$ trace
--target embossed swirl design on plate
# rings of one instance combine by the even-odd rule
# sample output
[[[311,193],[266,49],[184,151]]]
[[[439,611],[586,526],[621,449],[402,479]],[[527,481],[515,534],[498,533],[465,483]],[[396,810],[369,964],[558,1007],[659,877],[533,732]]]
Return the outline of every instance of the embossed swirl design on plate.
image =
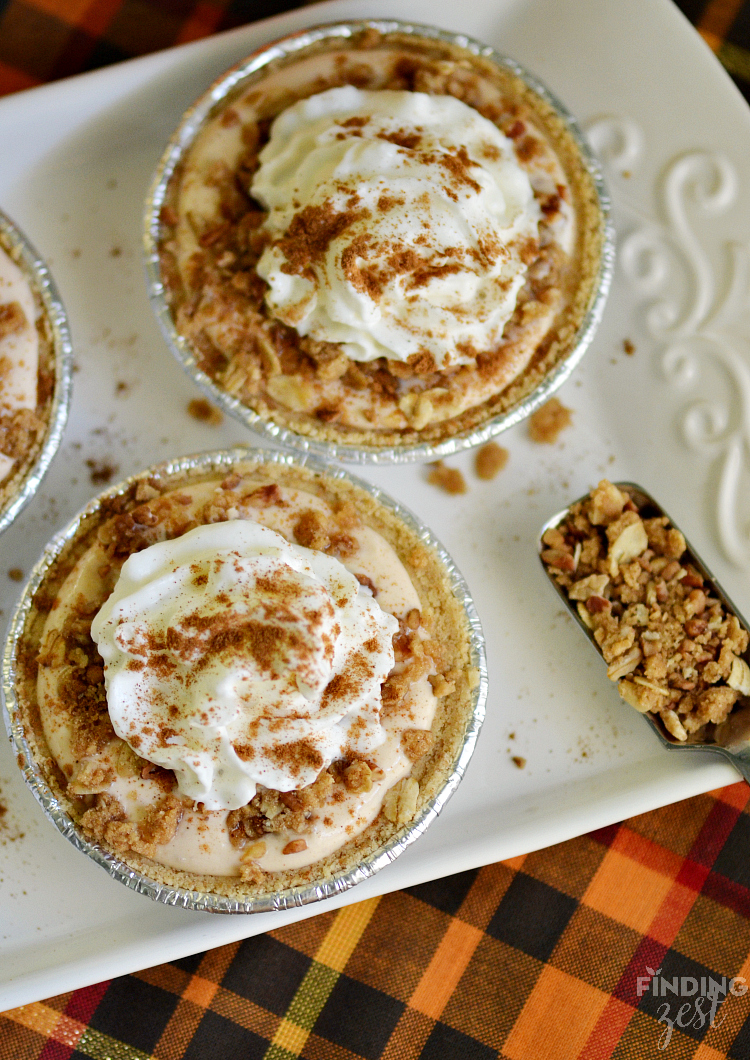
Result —
[[[750,481],[750,330],[745,325],[750,324],[750,246],[732,239],[721,244],[718,260],[704,245],[710,221],[728,213],[737,200],[740,186],[737,171],[727,158],[713,151],[695,150],[674,157],[665,167],[655,189],[656,217],[649,217],[630,204],[621,187],[614,200],[635,223],[618,248],[619,265],[643,307],[643,326],[657,345],[658,365],[663,378],[677,390],[691,395],[678,414],[680,432],[689,447],[717,463],[715,517],[717,538],[728,560],[750,572],[750,535],[741,501]],[[644,154],[644,135],[634,122],[617,116],[595,119],[586,129],[590,143],[614,178],[631,176]],[[709,373],[724,379],[719,398],[703,385]],[[696,218],[705,220],[705,226],[694,224]]]

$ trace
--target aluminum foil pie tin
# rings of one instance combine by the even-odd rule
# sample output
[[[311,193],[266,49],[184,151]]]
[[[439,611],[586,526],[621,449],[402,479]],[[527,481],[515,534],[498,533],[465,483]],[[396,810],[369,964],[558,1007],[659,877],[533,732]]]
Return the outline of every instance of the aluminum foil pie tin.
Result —
[[[321,25],[289,35],[258,50],[226,72],[188,109],[160,160],[147,197],[143,234],[148,294],[165,338],[175,357],[207,397],[227,413],[261,435],[288,448],[354,464],[397,464],[441,458],[481,444],[531,415],[564,383],[586,352],[602,317],[614,270],[615,247],[614,232],[610,218],[610,201],[600,166],[574,117],[546,86],[514,60],[476,40],[433,27],[390,20],[370,19]],[[345,44],[369,29],[382,34],[403,34],[415,40],[448,44],[509,71],[552,108],[574,140],[597,193],[602,222],[602,241],[595,290],[568,354],[551,369],[532,392],[505,411],[478,426],[436,443],[421,443],[378,447],[317,440],[268,420],[220,387],[199,365],[190,343],[178,332],[167,300],[159,253],[163,227],[160,218],[172,178],[206,121],[272,64],[289,62],[324,44]]]
[[[2,662],[2,695],[4,720],[15,756],[25,780],[49,820],[77,848],[131,890],[173,907],[224,913],[248,913],[277,911],[302,906],[331,897],[372,876],[395,858],[425,831],[440,813],[462,778],[473,752],[484,717],[487,692],[487,667],[482,627],[466,583],[450,556],[429,529],[405,508],[378,488],[334,466],[307,455],[293,456],[274,451],[238,447],[181,458],[152,467],[117,484],[90,501],[67,526],[53,537],[30,575],[13,616]],[[74,539],[85,522],[99,510],[102,502],[125,492],[135,482],[156,475],[168,477],[191,472],[224,474],[238,462],[306,468],[331,480],[345,481],[362,489],[405,524],[440,560],[448,583],[465,615],[469,639],[470,662],[480,675],[477,686],[471,692],[471,708],[460,745],[450,771],[437,794],[421,808],[415,819],[348,871],[317,882],[245,900],[166,885],[139,872],[84,836],[48,783],[27,739],[16,690],[20,646],[35,594],[68,543]]]
[[[35,494],[59,446],[68,416],[71,394],[72,368],[72,349],[67,317],[58,290],[45,262],[18,227],[0,209],[0,247],[5,250],[26,275],[41,303],[42,310],[47,319],[53,348],[54,374],[54,387],[49,409],[49,417],[42,445],[35,459],[18,483],[18,487],[4,506],[0,506],[0,533],[10,525]]]

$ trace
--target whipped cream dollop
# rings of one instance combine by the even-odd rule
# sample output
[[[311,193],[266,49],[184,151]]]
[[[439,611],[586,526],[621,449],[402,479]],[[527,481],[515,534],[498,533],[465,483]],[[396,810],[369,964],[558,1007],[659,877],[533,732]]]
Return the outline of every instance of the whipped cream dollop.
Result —
[[[271,238],[256,268],[268,284],[267,305],[274,316],[307,337],[338,343],[353,360],[368,361],[381,357],[402,361],[429,353],[439,368],[471,362],[478,352],[495,348],[511,315],[537,245],[540,211],[529,180],[516,158],[511,141],[491,122],[455,97],[404,91],[368,91],[345,85],[294,103],[275,119],[251,187],[252,194],[269,212],[264,226]]]
[[[175,772],[179,791],[211,810],[232,810],[248,804],[259,784],[285,792],[311,784],[323,768],[348,753],[367,756],[387,738],[380,723],[381,685],[394,665],[392,638],[399,624],[336,558],[288,542],[282,535],[248,519],[198,526],[175,540],[155,544],[127,558],[114,591],[93,620],[92,635],[104,660],[108,708],[114,729],[141,757]]]

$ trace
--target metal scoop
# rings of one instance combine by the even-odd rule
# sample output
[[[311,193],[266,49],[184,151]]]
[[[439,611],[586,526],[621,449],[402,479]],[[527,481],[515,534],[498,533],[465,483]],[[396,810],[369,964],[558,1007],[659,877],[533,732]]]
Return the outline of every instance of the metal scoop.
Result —
[[[709,723],[686,742],[679,741],[667,731],[661,718],[649,712],[643,715],[668,751],[719,754],[727,760],[750,782],[750,698],[741,696],[724,722],[717,724]],[[548,529],[557,528],[567,520],[573,506],[587,499],[587,494],[548,520],[541,529],[537,544],[543,569],[554,587],[599,657],[603,659],[602,653],[590,629],[580,617],[576,601],[569,598],[565,589],[551,576],[549,567],[541,559],[541,553],[546,547],[541,540]],[[734,614],[745,629],[750,628],[744,618],[686,539],[687,546],[680,563],[690,563],[704,579],[704,588],[713,597],[719,600],[727,614]],[[644,490],[635,483],[614,483],[620,491],[629,495],[639,510],[639,514],[647,519],[666,515],[672,528],[680,529],[663,508]],[[746,662],[750,662],[750,647],[742,656]],[[623,707],[627,709],[627,705],[623,700]]]

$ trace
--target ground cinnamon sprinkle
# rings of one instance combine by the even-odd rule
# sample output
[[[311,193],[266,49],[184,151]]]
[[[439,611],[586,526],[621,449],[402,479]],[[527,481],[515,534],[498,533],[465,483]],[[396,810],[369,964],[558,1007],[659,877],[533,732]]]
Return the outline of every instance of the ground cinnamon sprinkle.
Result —
[[[489,442],[475,453],[475,472],[480,479],[488,481],[493,479],[507,464],[509,457],[509,451],[493,442]]]
[[[188,414],[195,419],[213,426],[219,426],[223,421],[223,413],[204,398],[191,400],[187,406]]]
[[[452,495],[465,494],[468,488],[460,470],[448,467],[440,460],[431,465],[432,470],[428,473],[427,479],[428,483],[435,485]]]
[[[119,469],[117,465],[107,460],[97,460],[92,458],[86,460],[86,465],[90,470],[90,480],[93,485],[105,485],[110,482]]]
[[[532,441],[545,444],[553,444],[561,432],[572,424],[572,410],[562,405],[558,398],[553,397],[530,417],[529,424],[529,434]]]
[[[313,265],[324,257],[332,240],[336,239],[344,231],[353,224],[370,216],[369,209],[352,209],[338,213],[329,199],[319,205],[307,206],[296,214],[290,223],[286,233],[276,244],[286,259],[282,271],[292,274],[305,275]]]

